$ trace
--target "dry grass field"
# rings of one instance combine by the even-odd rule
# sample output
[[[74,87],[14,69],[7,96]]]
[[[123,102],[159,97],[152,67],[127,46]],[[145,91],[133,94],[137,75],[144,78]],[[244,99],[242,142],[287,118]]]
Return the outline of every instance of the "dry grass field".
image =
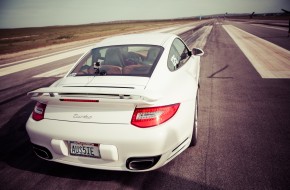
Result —
[[[180,20],[176,21],[150,21],[136,22],[114,23],[92,24],[83,25],[65,26],[40,27],[30,28],[6,29],[0,29],[0,55],[8,54],[37,48],[49,46],[53,45],[85,40],[94,38],[103,37],[124,33],[136,32],[145,30],[150,29],[156,29],[179,24],[184,24],[190,22],[190,20]]]

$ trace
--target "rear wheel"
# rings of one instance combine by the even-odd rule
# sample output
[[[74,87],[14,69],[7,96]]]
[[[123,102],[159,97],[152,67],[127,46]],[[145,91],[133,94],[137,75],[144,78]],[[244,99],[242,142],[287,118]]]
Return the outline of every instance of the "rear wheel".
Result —
[[[191,137],[190,147],[193,146],[195,146],[197,142],[197,127],[198,121],[197,123],[198,119],[197,121],[198,117],[198,100],[199,96],[198,93],[199,95],[198,91],[197,94],[195,106],[194,119],[193,126],[192,139]]]

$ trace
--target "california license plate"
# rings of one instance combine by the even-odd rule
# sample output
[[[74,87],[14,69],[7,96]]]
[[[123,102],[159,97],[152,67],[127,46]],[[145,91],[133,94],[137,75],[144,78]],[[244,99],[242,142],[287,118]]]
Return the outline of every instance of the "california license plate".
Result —
[[[98,144],[90,143],[76,142],[72,141],[68,144],[70,144],[70,155],[79,156],[87,157],[100,158],[99,146]]]

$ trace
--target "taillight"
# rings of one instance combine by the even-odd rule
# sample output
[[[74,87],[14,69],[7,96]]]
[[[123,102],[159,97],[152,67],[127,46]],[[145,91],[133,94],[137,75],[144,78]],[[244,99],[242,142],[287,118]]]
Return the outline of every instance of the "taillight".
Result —
[[[165,122],[175,115],[178,109],[180,104],[174,104],[172,105],[156,107],[142,108],[137,108],[135,109],[132,117],[131,124],[138,127],[143,128],[151,127],[159,125]]]
[[[43,119],[44,117],[45,110],[46,106],[47,105],[39,102],[37,102],[35,106],[32,114],[32,118],[36,121],[39,121]]]

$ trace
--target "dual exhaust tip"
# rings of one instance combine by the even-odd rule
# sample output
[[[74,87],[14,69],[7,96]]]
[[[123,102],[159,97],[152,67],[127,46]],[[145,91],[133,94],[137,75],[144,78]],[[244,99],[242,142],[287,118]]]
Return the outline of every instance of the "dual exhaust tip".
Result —
[[[146,170],[152,168],[159,160],[161,156],[155,156],[153,157],[134,157],[127,159],[126,163],[126,167],[130,170],[136,170],[134,171],[141,170]]]
[[[160,156],[148,157],[132,157],[126,160],[126,167],[130,170],[136,170],[134,171],[142,170],[146,170],[151,168],[160,160],[161,156],[160,154]],[[53,157],[50,151],[46,148],[38,145],[32,144],[33,150],[35,154],[39,157],[44,159],[51,160]]]

